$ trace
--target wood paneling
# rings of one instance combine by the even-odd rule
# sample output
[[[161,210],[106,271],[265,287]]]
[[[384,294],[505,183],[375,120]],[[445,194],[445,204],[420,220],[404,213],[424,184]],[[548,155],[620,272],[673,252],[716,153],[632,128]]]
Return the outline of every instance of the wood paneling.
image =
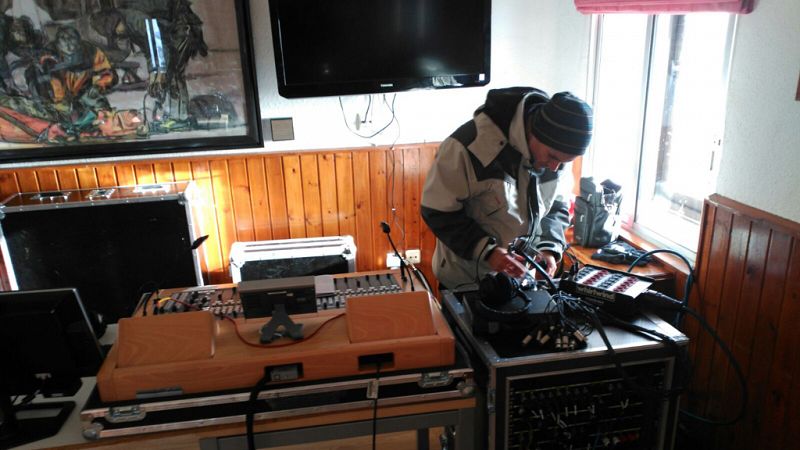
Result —
[[[379,225],[382,220],[392,225],[392,237],[401,249],[421,249],[425,274],[431,279],[430,262],[436,241],[421,219],[419,210],[422,186],[438,144],[419,144],[386,148],[377,148],[204,158],[200,156],[194,158],[48,167],[0,171],[0,200],[15,193],[72,188],[89,188],[189,180],[195,180],[197,194],[192,203],[203,233],[210,235],[204,246],[202,269],[206,282],[215,284],[230,282],[229,253],[232,242],[351,234],[357,243],[357,270],[373,270],[385,268],[386,253],[392,250]]]
[[[749,399],[744,419],[733,427],[719,427],[711,440],[717,449],[746,449],[777,450],[796,446],[800,417],[800,294],[800,225],[714,194],[705,203],[697,264],[697,284],[689,306],[700,312],[732,350],[745,375]],[[741,389],[734,370],[721,350],[707,333],[703,333],[688,319],[685,330],[692,340],[691,350],[695,366],[695,378],[686,403],[691,412],[716,420],[730,419],[740,408]]]

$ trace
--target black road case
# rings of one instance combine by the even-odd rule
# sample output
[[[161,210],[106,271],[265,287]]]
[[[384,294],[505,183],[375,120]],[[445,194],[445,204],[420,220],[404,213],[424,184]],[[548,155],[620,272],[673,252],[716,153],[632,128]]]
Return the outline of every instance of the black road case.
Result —
[[[142,292],[170,286],[194,286],[203,284],[197,252],[191,246],[199,234],[191,209],[192,182],[175,182],[146,185],[89,189],[66,189],[58,191],[21,193],[10,196],[0,204],[0,246],[8,279],[13,290],[45,289],[71,287],[77,288],[87,308],[103,315],[106,322],[111,323],[131,314]]]
[[[471,369],[462,350],[453,367],[435,368],[298,383],[270,384],[259,394],[254,421],[296,418],[304,416],[332,414],[373,408],[376,391],[378,407],[406,406],[412,412],[415,405],[463,399],[471,400],[469,406],[451,412],[411,413],[406,415],[385,418],[378,421],[377,433],[424,429],[445,426],[456,431],[455,449],[470,450],[474,448],[472,439],[458,439],[462,436],[470,436],[475,421],[474,410],[475,388]],[[107,445],[114,445],[117,438],[146,438],[147,434],[182,430],[186,432],[201,431],[204,427],[244,423],[249,406],[249,391],[232,391],[113,403],[102,403],[95,389],[81,412],[84,439],[101,440],[108,438]],[[347,422],[276,432],[257,433],[256,446],[286,445],[370,434],[371,424],[366,422]],[[201,439],[200,447],[204,449],[246,449],[244,435]]]

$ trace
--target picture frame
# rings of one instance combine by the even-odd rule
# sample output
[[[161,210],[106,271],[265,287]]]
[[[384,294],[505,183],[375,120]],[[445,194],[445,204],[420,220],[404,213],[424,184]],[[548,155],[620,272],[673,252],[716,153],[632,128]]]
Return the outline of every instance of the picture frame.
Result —
[[[262,147],[263,143],[247,0],[0,0],[0,42],[8,42],[0,51],[0,165],[21,162],[155,155],[161,153]]]

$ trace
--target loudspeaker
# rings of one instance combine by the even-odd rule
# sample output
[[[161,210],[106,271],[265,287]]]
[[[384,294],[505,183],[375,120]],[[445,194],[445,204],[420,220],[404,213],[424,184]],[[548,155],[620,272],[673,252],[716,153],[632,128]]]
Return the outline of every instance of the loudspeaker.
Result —
[[[106,324],[131,315],[142,292],[156,289],[203,285],[197,256],[191,247],[195,237],[188,199],[185,194],[187,183],[166,183],[142,190],[134,187],[105,188],[114,192],[103,198],[91,198],[90,191],[77,190],[58,192],[56,196],[34,198],[32,194],[20,194],[3,205],[0,227],[5,265],[13,289],[44,289],[70,287],[77,288],[87,309],[102,315]]]

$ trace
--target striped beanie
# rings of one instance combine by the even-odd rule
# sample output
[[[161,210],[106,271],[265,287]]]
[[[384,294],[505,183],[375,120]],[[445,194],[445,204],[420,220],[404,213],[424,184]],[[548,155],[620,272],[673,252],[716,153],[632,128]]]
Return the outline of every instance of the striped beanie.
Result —
[[[568,92],[558,92],[548,102],[537,104],[528,112],[532,114],[529,127],[532,133],[538,140],[555,150],[574,155],[583,155],[588,147],[592,136],[593,120],[593,113],[591,108],[587,103]]]

